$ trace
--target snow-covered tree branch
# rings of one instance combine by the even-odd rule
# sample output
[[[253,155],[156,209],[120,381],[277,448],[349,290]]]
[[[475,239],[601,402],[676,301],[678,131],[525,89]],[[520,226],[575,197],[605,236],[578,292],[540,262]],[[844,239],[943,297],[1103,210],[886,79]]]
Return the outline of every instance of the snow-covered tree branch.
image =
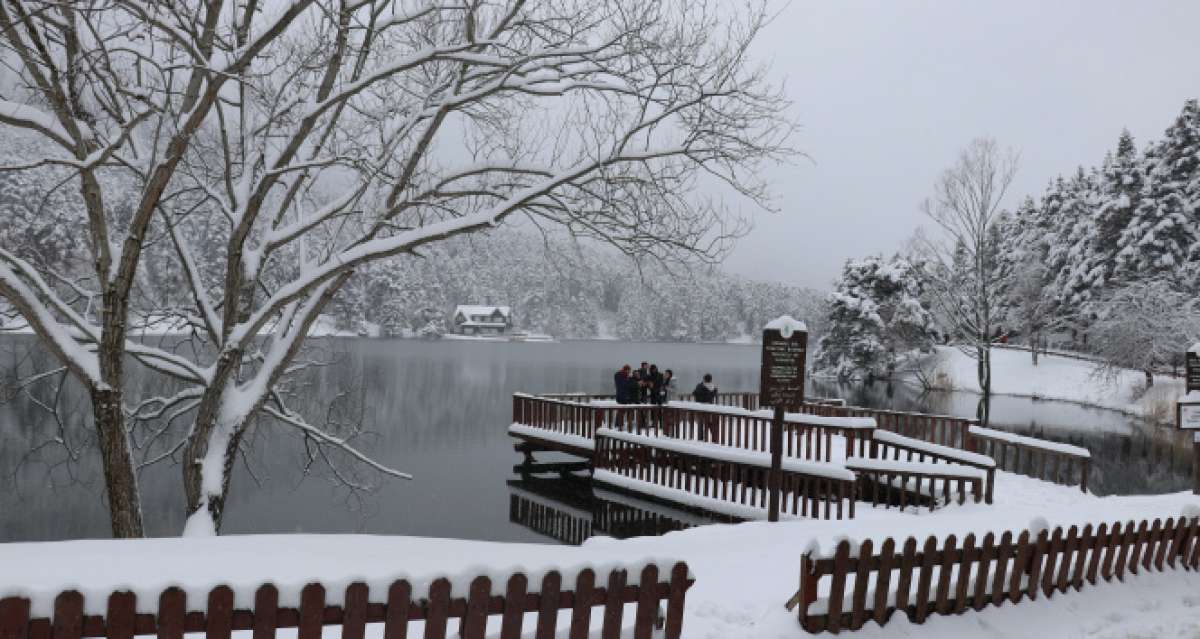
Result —
[[[372,465],[366,454],[271,399],[300,357],[311,325],[359,270],[441,241],[520,219],[611,246],[638,260],[717,259],[745,226],[719,199],[695,196],[704,184],[769,208],[767,186],[756,177],[761,163],[787,158],[793,125],[782,116],[787,103],[747,52],[769,15],[755,3],[736,11],[716,3],[603,0],[400,2],[393,0],[184,1],[161,4],[122,0],[87,3],[26,0],[0,3],[0,56],[19,79],[0,89],[0,134],[36,152],[7,160],[0,178],[46,185],[58,204],[44,224],[81,230],[58,261],[7,242],[0,248],[0,293],[32,328],[58,363],[89,390],[115,536],[143,534],[130,423],[156,419],[181,426],[176,436],[150,434],[180,460],[191,529],[219,531],[232,466],[245,435],[262,414]],[[179,395],[146,398],[127,383],[129,362],[171,379]],[[145,341],[139,323],[170,326],[188,348]]]

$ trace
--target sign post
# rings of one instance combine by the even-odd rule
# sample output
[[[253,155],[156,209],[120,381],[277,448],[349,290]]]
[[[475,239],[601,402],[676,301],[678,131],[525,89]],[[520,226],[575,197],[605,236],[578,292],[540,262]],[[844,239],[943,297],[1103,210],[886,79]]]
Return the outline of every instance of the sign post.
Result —
[[[1193,431],[1193,493],[1200,496],[1200,342],[1190,347],[1185,356],[1185,384],[1186,394],[1176,405],[1176,423],[1178,428]]]
[[[807,330],[805,324],[788,316],[784,316],[768,323],[764,329],[762,345],[760,387],[760,405],[772,407],[774,412],[770,435],[771,466],[768,481],[769,500],[768,509],[768,521],[778,521],[781,483],[782,441],[784,415],[787,409],[797,409],[803,404],[807,337]]]

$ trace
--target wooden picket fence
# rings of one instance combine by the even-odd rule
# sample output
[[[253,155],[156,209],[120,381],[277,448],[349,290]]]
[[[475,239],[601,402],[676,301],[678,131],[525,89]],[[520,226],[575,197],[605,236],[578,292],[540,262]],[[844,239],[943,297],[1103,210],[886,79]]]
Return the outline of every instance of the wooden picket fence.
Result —
[[[158,596],[157,614],[137,613],[139,606],[133,592],[113,592],[107,598],[106,615],[84,615],[84,597],[76,590],[57,595],[52,618],[30,618],[30,600],[16,597],[0,599],[0,637],[7,639],[80,639],[84,637],[131,639],[136,635],[156,635],[160,639],[183,639],[185,633],[204,633],[208,639],[229,639],[234,630],[253,630],[253,639],[271,639],[279,628],[298,628],[298,639],[321,639],[323,626],[340,626],[342,639],[363,639],[368,623],[383,623],[383,639],[406,639],[412,621],[422,621],[424,639],[444,639],[452,619],[458,619],[458,635],[465,639],[484,639],[489,617],[500,616],[500,639],[516,639],[522,636],[525,613],[536,613],[535,638],[554,638],[560,611],[570,615],[570,639],[589,638],[594,607],[603,606],[600,624],[603,639],[617,639],[621,634],[626,603],[637,604],[632,634],[639,639],[650,639],[663,622],[665,637],[680,638],[685,595],[692,582],[687,566],[681,561],[672,567],[662,580],[655,564],[644,566],[639,585],[627,585],[627,570],[610,571],[605,584],[597,585],[597,575],[589,568],[578,573],[573,589],[563,589],[561,573],[549,571],[537,589],[530,591],[528,578],[519,572],[508,578],[503,595],[493,595],[491,579],[483,575],[472,580],[467,597],[451,597],[451,583],[443,578],[433,582],[426,597],[415,597],[409,581],[394,581],[380,600],[371,601],[372,593],[364,582],[347,586],[343,605],[327,605],[325,586],[313,582],[302,589],[299,608],[280,607],[278,588],[268,583],[255,590],[253,610],[234,609],[234,592],[227,586],[214,587],[203,602],[188,601],[182,589],[169,587]],[[660,618],[660,602],[666,600],[665,620]]]
[[[857,553],[851,553],[850,543],[842,540],[832,557],[802,556],[800,588],[787,607],[799,606],[799,621],[807,632],[858,630],[869,619],[885,625],[894,611],[903,611],[914,623],[923,623],[930,614],[956,614],[1008,601],[1015,603],[1079,589],[1099,581],[1124,580],[1125,574],[1169,568],[1196,569],[1200,558],[1200,518],[1182,518],[1162,520],[1106,524],[1054,529],[1049,535],[1045,529],[1033,535],[1023,530],[1014,542],[1011,531],[1003,533],[997,543],[993,533],[986,534],[978,545],[975,534],[968,534],[959,548],[956,537],[950,534],[940,546],[936,536],[930,536],[919,551],[916,539],[909,537],[902,548],[889,537],[876,552],[871,540],[863,541]],[[824,578],[829,578],[828,596],[817,597]]]

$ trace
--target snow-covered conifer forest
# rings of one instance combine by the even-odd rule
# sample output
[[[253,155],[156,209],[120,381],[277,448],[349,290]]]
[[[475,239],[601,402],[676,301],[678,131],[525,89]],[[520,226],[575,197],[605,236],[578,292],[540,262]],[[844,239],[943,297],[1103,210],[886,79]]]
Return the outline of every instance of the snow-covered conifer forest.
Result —
[[[816,365],[843,378],[890,375],[900,358],[917,363],[933,344],[969,342],[976,327],[988,341],[1028,346],[1035,365],[1039,349],[1067,350],[1093,357],[1104,370],[1132,369],[1143,373],[1149,386],[1157,373],[1180,373],[1185,349],[1200,336],[1200,104],[1191,98],[1160,137],[1140,144],[1125,130],[1099,164],[1051,179],[1043,194],[1021,198],[1017,206],[979,219],[978,247],[969,246],[962,234],[944,248],[920,234],[889,260],[879,256],[849,261],[827,302],[828,334],[822,341]],[[977,300],[988,304],[986,316],[978,312]]]

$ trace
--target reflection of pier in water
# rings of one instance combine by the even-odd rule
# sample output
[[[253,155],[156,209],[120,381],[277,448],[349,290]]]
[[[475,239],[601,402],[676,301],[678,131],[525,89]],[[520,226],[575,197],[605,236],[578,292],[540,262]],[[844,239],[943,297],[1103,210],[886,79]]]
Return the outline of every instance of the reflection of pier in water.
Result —
[[[699,525],[716,523],[720,520],[671,508],[623,494],[592,487],[589,479],[572,476],[551,479],[528,477],[506,481],[510,492],[510,521],[565,544],[578,545],[591,536],[607,536],[620,539],[641,536],[654,536]]]

